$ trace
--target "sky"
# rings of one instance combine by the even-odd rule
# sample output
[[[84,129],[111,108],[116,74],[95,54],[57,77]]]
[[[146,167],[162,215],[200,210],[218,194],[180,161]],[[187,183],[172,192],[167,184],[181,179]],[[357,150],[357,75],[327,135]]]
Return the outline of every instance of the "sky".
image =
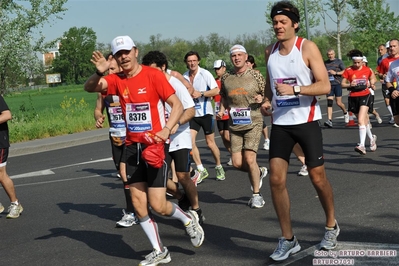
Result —
[[[256,34],[269,29],[270,25],[266,24],[265,14],[268,2],[276,2],[272,0],[94,0],[69,0],[65,6],[67,10],[62,20],[56,20],[45,26],[42,30],[47,42],[60,37],[72,27],[89,27],[97,34],[97,42],[110,43],[113,38],[120,35],[130,35],[135,42],[148,43],[151,35],[161,34],[161,39],[173,38],[177,37],[187,40],[194,40],[201,36],[206,37],[212,32],[229,39],[234,39],[237,35],[248,34]],[[398,0],[385,0],[395,15],[399,14]]]

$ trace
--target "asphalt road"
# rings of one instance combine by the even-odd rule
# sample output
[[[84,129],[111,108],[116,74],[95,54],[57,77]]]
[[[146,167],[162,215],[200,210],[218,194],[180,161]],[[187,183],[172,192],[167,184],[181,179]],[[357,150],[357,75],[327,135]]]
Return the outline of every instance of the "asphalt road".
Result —
[[[139,225],[128,228],[115,228],[115,222],[120,219],[124,201],[121,181],[112,175],[114,171],[106,129],[11,145],[7,169],[15,184],[18,196],[25,209],[20,218],[13,220],[6,219],[6,211],[0,215],[0,265],[137,265],[151,250],[151,246]],[[316,194],[308,178],[296,176],[301,164],[292,156],[288,179],[293,227],[302,247],[302,251],[279,265],[399,265],[398,214],[397,194],[399,170],[399,128],[393,128],[389,123],[388,113],[381,98],[381,91],[376,91],[376,107],[383,118],[383,124],[378,124],[372,117],[373,131],[378,137],[378,150],[362,156],[353,151],[358,139],[358,127],[346,127],[341,112],[334,112],[334,129],[323,128],[324,145],[327,174],[334,189],[337,219],[341,228],[337,253],[317,253],[317,246],[324,234],[324,215]],[[268,258],[276,246],[280,231],[270,197],[270,189],[265,181],[261,191],[267,203],[262,209],[254,210],[246,206],[251,194],[249,181],[246,175],[228,166],[224,167],[228,176],[225,181],[216,181],[211,155],[201,136],[198,144],[205,165],[211,176],[198,186],[200,204],[206,218],[204,226],[205,240],[201,248],[194,248],[179,221],[157,217],[162,241],[171,252],[172,261],[170,265],[273,265]],[[261,166],[268,166],[268,152],[259,150],[258,161]],[[1,188],[0,201],[4,205],[8,205],[8,198]],[[223,163],[227,162],[228,158],[226,150],[221,148]],[[325,100],[321,97],[322,110],[325,114]],[[223,147],[221,139],[217,137],[218,147]]]

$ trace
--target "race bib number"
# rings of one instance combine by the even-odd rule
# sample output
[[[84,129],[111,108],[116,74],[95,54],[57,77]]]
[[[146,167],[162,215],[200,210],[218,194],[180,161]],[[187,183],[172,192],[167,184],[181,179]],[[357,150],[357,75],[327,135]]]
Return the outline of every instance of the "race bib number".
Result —
[[[276,99],[276,105],[279,107],[286,107],[299,106],[300,104],[300,100],[298,96],[277,96]],[[292,86],[298,85],[295,77],[291,77],[293,78],[278,78],[273,80],[278,84],[286,84]]]
[[[354,79],[354,80],[356,84],[356,86],[365,85],[367,86],[368,80],[366,79]]]
[[[298,85],[297,82],[296,78],[294,77],[290,78],[280,78],[274,79],[275,83],[280,84],[286,84],[292,86]]]
[[[148,103],[127,103],[126,106],[126,118],[127,128],[130,132],[137,133],[147,131],[151,131],[152,129],[152,125],[150,108],[150,104]]]
[[[122,109],[119,105],[119,107],[108,107],[108,111],[110,116],[110,126],[114,128],[125,128],[125,122],[122,111]]]
[[[250,124],[252,123],[251,114],[251,109],[249,108],[231,108],[230,111],[230,116],[232,120],[234,125],[243,125]]]

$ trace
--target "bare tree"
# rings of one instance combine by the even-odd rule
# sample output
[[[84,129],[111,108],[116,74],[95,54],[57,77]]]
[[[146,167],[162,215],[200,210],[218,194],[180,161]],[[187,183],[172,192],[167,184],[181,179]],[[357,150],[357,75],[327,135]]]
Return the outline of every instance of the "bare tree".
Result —
[[[343,21],[347,14],[347,0],[331,0],[327,1],[320,2],[320,9],[322,10],[321,15],[324,23],[324,27],[327,35],[335,39],[337,46],[337,55],[339,59],[342,59],[341,46],[341,35],[348,33],[351,28],[350,24],[342,30],[341,25]],[[327,18],[333,22],[336,26],[335,31],[332,31],[327,28]],[[334,17],[327,11],[331,11],[336,15]]]

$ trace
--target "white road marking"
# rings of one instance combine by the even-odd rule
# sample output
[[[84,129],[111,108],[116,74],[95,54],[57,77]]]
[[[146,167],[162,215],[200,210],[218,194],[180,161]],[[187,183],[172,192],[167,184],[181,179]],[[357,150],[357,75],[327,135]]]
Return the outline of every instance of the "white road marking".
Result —
[[[112,158],[104,158],[106,159],[101,159],[84,162],[73,164],[57,167],[49,169],[31,172],[26,173],[17,175],[10,176],[11,179],[15,179],[29,177],[40,176],[56,174],[51,170],[54,170],[64,168],[73,167],[75,166],[87,164],[108,161],[112,160]]]
[[[49,169],[45,170],[44,170],[32,172],[16,175],[10,176],[11,179],[25,178],[26,177],[39,176],[55,174],[54,172]]]

